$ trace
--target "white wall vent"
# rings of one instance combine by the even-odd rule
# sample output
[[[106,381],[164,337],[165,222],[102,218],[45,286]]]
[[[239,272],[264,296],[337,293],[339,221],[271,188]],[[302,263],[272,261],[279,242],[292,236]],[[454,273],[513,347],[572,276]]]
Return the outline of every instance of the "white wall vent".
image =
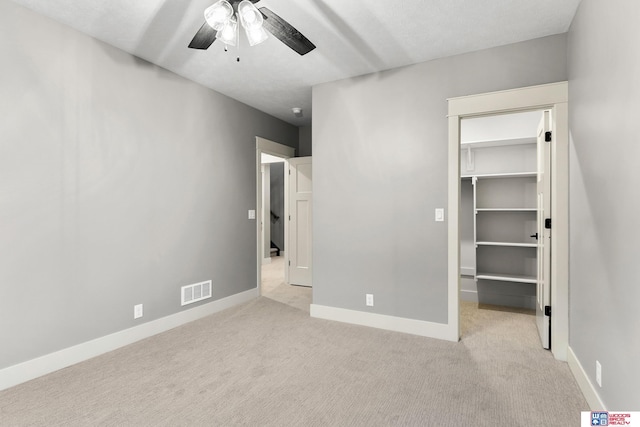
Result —
[[[212,280],[203,282],[184,286],[181,289],[181,304],[182,306],[200,301],[212,297]]]

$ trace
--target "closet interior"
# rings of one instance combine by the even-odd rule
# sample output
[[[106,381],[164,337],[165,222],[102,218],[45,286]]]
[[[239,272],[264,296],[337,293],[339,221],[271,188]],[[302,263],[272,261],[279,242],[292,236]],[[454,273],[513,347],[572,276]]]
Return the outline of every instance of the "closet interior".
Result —
[[[537,144],[538,126],[543,116],[543,111],[534,111],[465,119],[461,121],[460,163],[461,177],[460,230],[461,266],[461,300],[493,305],[514,307],[536,310],[537,259]]]

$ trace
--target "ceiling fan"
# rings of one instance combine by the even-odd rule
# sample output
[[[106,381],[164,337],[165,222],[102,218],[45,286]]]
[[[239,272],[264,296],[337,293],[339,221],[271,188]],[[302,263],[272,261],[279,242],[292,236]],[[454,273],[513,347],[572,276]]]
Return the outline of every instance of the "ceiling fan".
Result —
[[[262,42],[268,37],[265,29],[300,55],[304,55],[315,49],[315,45],[289,23],[266,7],[257,8],[254,4],[260,0],[219,0],[204,11],[205,22],[197,32],[188,47],[195,49],[208,49],[215,40],[219,39],[227,45],[237,45],[240,25],[244,28],[251,46]]]

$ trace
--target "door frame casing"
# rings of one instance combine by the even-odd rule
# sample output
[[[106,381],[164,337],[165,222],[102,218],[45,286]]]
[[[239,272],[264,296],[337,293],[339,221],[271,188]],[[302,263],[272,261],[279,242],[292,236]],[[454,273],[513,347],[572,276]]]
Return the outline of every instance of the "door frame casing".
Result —
[[[270,215],[271,210],[270,205],[270,184],[271,180],[270,175],[270,164],[261,164],[261,204],[259,213],[261,221],[263,225],[261,228],[261,244],[262,250],[261,257],[263,266],[265,264],[271,263],[270,252],[271,232],[270,228],[265,225],[270,219]],[[266,241],[269,241],[269,245],[267,245]],[[268,180],[268,184],[264,181]]]
[[[552,125],[553,141],[551,149],[551,215],[553,222],[551,248],[551,301],[552,305],[551,328],[551,351],[556,359],[567,361],[569,321],[568,310],[569,285],[568,280],[569,261],[568,256],[569,232],[568,193],[569,171],[568,81],[448,99],[449,154],[448,193],[448,320],[449,334],[460,339],[460,314],[459,303],[460,281],[460,239],[459,227],[460,187],[460,121],[465,118],[508,113],[521,111],[548,109],[552,111]]]
[[[263,153],[283,158],[285,159],[285,188],[284,192],[285,200],[285,218],[288,218],[288,181],[287,177],[288,171],[288,163],[286,159],[295,157],[295,148],[291,147],[260,137],[256,136],[256,210],[259,218],[262,208],[262,179],[261,166],[262,168],[261,158]],[[261,282],[262,254],[263,250],[262,233],[260,225],[260,220],[256,219],[256,237],[257,241],[256,248],[257,287],[259,296],[262,296]],[[288,221],[285,221],[285,245],[288,240]],[[285,246],[285,264],[288,260],[288,252]],[[284,280],[288,283],[288,276]],[[286,274],[288,275],[288,270],[285,268]]]

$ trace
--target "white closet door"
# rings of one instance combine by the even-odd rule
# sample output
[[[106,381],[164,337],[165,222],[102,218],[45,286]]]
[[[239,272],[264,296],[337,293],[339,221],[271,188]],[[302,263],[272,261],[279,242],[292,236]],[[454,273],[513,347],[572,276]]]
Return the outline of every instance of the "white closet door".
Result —
[[[545,220],[550,218],[551,208],[550,145],[552,141],[546,141],[547,132],[551,131],[551,123],[550,111],[544,111],[542,119],[538,128],[537,145],[537,228],[538,243],[537,248],[537,266],[536,315],[537,325],[543,348],[550,349],[550,317],[546,312],[546,307],[550,307],[550,293],[551,285],[550,281],[551,251],[551,230],[545,227]]]
[[[289,234],[289,244],[286,251],[289,258],[289,283],[304,286],[312,286],[312,157],[302,157],[289,159],[289,211],[290,215]]]

